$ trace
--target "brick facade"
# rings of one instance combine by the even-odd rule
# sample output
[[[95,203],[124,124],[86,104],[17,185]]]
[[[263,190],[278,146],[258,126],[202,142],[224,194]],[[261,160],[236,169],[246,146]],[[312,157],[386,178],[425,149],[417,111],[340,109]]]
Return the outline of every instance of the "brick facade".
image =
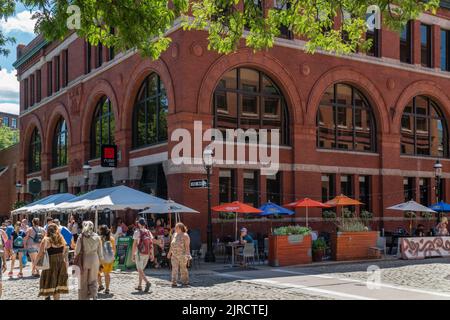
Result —
[[[351,175],[354,187],[354,197],[359,197],[358,178],[361,174],[371,176],[370,182],[372,210],[376,218],[372,224],[375,229],[391,229],[408,224],[399,219],[404,215],[382,209],[404,200],[403,177],[414,177],[418,189],[418,177],[430,178],[429,202],[434,202],[434,165],[436,158],[400,155],[400,129],[402,113],[407,103],[416,95],[424,95],[433,99],[439,106],[446,119],[450,122],[450,73],[439,70],[440,55],[434,49],[432,69],[420,67],[420,41],[416,33],[413,50],[414,64],[399,63],[399,35],[383,28],[381,38],[381,59],[360,54],[342,57],[321,53],[305,54],[302,40],[279,40],[273,49],[256,53],[244,47],[229,55],[220,55],[207,50],[207,40],[204,32],[187,32],[177,29],[171,33],[172,43],[169,49],[155,62],[134,52],[121,53],[109,61],[108,50],[103,50],[103,65],[95,69],[96,48],[92,48],[92,72],[85,74],[87,54],[85,42],[71,35],[64,42],[48,44],[17,69],[21,80],[40,69],[42,76],[42,102],[26,108],[23,102],[23,86],[21,86],[21,115],[20,122],[21,138],[18,175],[23,182],[35,177],[42,181],[42,196],[56,191],[55,180],[67,176],[70,193],[84,189],[82,165],[88,160],[93,169],[90,174],[90,183],[94,188],[100,168],[98,159],[90,159],[90,130],[94,109],[99,99],[105,95],[111,100],[116,121],[115,138],[120,156],[119,167],[112,172],[115,183],[139,187],[143,164],[163,163],[170,198],[200,211],[199,215],[184,215],[183,220],[192,228],[200,228],[206,233],[207,210],[206,189],[189,190],[189,180],[205,178],[202,166],[174,167],[170,161],[170,154],[175,142],[164,143],[134,150],[132,144],[132,124],[134,102],[142,81],[153,72],[159,75],[167,91],[169,136],[177,128],[185,128],[192,132],[194,120],[203,121],[203,130],[213,125],[212,99],[215,88],[226,71],[240,66],[263,71],[279,86],[286,100],[289,112],[291,145],[280,149],[280,159],[282,170],[282,204],[304,197],[321,200],[321,174],[335,173],[335,193],[340,194],[340,175]],[[321,98],[328,87],[335,83],[347,83],[360,90],[370,102],[376,123],[376,138],[377,152],[370,153],[324,150],[316,147],[316,117]],[[69,57],[68,85],[48,97],[46,79],[48,63],[41,63],[67,48]],[[69,133],[69,164],[61,168],[51,168],[53,131],[61,116],[67,121]],[[30,137],[34,128],[38,128],[42,141],[42,171],[31,174],[26,173]],[[445,183],[443,199],[450,200],[450,160],[442,158]],[[313,221],[321,216],[321,211],[312,209],[310,215],[314,229],[333,229],[334,225]],[[218,186],[219,182],[218,169],[216,165],[211,182],[213,187],[212,198],[213,205],[219,202]],[[447,27],[450,23],[450,12],[441,9],[437,16],[428,18]],[[237,167],[237,199],[243,201],[243,167]],[[243,223],[263,232],[267,232],[268,224],[249,220]],[[215,233],[232,233],[233,223],[215,225]],[[265,186],[266,177],[260,176],[259,203],[266,202]],[[439,32],[434,31],[433,40],[438,45]],[[304,213],[299,211],[296,216],[303,222]],[[21,48],[22,56],[27,48]],[[415,22],[414,34],[418,30]]]

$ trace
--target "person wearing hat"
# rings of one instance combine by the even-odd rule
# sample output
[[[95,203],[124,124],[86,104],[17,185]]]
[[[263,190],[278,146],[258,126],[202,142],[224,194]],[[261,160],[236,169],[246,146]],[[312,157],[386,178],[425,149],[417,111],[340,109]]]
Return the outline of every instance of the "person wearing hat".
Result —
[[[146,267],[149,260],[152,261],[154,260],[153,244],[153,236],[147,228],[146,224],[146,220],[144,218],[140,218],[137,222],[137,228],[134,232],[133,237],[132,255],[132,259],[136,264],[136,268],[139,274],[139,280],[138,285],[136,288],[137,291],[141,291],[148,292],[150,288],[151,284],[147,278],[144,271]],[[142,289],[142,284],[143,280],[145,283],[145,290]]]
[[[241,227],[241,231],[240,240],[241,244],[249,243],[253,243],[253,239],[248,233],[247,229],[244,226],[242,229]]]

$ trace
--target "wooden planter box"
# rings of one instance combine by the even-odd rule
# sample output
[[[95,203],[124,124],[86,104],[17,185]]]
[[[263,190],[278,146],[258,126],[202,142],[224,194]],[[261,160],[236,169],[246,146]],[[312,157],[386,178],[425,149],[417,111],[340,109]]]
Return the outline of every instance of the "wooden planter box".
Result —
[[[302,236],[298,235],[286,236],[277,236],[271,235],[269,238],[269,265],[278,267],[279,266],[285,266],[303,264],[312,263],[312,254],[311,250],[312,242],[311,235]]]
[[[361,232],[343,232],[333,233],[331,237],[332,258],[337,261],[350,260],[366,259],[370,257],[370,252],[369,248],[376,247],[378,235],[378,231],[365,231]]]

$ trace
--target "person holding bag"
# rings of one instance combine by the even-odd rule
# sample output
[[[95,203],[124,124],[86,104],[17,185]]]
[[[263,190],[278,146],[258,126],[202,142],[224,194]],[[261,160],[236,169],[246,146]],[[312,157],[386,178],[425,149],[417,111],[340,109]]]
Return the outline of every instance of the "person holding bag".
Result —
[[[37,262],[37,268],[43,270],[40,279],[40,285],[39,296],[44,296],[49,301],[53,295],[54,300],[60,300],[60,294],[69,294],[68,285],[68,277],[65,254],[66,246],[65,242],[56,225],[49,225],[47,229],[47,234],[41,243],[38,254],[36,258]],[[48,264],[45,262],[47,254],[48,256]]]
[[[177,287],[178,277],[179,273],[180,273],[182,285],[186,287],[189,286],[189,276],[187,266],[192,258],[190,254],[190,238],[187,233],[187,229],[185,225],[181,222],[176,224],[175,229],[175,234],[174,234],[171,242],[170,249],[168,254],[168,258],[171,259],[172,271],[172,287]]]
[[[75,260],[74,264],[80,268],[80,273],[78,297],[79,300],[97,299],[98,287],[98,272],[100,267],[100,263],[103,259],[103,253],[101,240],[98,234],[94,232],[94,224],[90,221],[84,221],[81,236],[78,238],[75,250]]]

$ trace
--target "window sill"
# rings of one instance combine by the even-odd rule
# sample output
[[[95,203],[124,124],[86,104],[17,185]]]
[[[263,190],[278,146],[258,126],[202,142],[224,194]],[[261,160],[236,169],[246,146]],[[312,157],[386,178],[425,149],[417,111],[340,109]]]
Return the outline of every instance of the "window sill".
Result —
[[[374,156],[379,156],[380,154],[376,152],[371,152],[355,151],[343,150],[335,149],[317,148],[316,149],[317,152],[332,153],[339,153],[359,155]]]
[[[129,152],[130,154],[137,153],[143,151],[154,149],[160,147],[167,146],[168,144],[168,142],[166,141],[164,142],[163,142],[147,145],[135,148],[134,148]]]

